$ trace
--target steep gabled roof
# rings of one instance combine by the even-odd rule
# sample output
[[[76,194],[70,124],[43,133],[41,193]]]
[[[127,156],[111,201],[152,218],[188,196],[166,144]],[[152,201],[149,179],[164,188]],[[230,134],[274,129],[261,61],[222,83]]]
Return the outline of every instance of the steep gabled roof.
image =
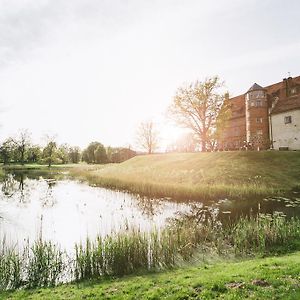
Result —
[[[282,100],[279,100],[271,112],[271,114],[276,114],[285,112],[297,109],[300,109],[300,96],[298,95],[290,97],[289,97]]]
[[[265,89],[256,83],[254,83],[249,89],[247,92],[255,91],[259,90],[263,90]]]

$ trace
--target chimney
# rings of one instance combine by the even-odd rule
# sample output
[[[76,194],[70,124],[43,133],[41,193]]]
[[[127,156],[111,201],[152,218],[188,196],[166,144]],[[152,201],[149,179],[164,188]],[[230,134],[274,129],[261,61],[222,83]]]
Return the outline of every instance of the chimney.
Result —
[[[227,91],[224,96],[225,100],[229,100],[229,92]]]

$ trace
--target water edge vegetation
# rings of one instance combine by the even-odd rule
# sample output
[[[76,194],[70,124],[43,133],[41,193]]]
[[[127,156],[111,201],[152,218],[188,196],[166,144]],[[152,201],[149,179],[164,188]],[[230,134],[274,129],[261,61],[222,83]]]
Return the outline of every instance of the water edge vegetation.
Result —
[[[175,267],[183,263],[193,260],[200,262],[205,260],[214,253],[218,257],[225,258],[236,257],[243,258],[258,255],[266,255],[272,253],[285,253],[295,249],[299,246],[300,230],[300,219],[296,218],[287,219],[283,214],[266,215],[261,215],[242,218],[235,224],[223,226],[212,223],[197,223],[191,220],[178,219],[167,227],[160,230],[154,229],[150,232],[143,232],[134,228],[127,231],[115,233],[104,237],[98,237],[92,241],[88,239],[83,243],[75,245],[75,255],[71,256],[64,251],[57,245],[39,238],[32,244],[28,244],[22,249],[9,246],[3,238],[0,251],[0,288],[4,290],[21,288],[50,287],[64,281],[78,281],[96,278],[104,278],[114,276],[121,276],[141,272],[162,270]]]
[[[108,188],[113,188],[127,191],[145,196],[158,198],[169,197],[175,200],[197,200],[218,199],[226,197],[240,199],[284,194],[300,188],[300,152],[273,152],[269,151],[253,152],[241,152],[186,153],[162,154],[138,156],[119,164],[97,165],[78,165],[70,169],[70,174],[76,178],[86,180],[91,184]]]

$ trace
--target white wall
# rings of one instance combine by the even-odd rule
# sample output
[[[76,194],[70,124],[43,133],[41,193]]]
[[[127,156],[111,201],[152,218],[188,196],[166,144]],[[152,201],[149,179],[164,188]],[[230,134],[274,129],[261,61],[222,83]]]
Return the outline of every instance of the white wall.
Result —
[[[279,149],[279,147],[289,147],[290,150],[300,150],[300,109],[296,110],[290,111],[271,116],[272,123],[273,139],[274,149]],[[285,124],[284,120],[285,116],[292,116],[292,123]]]

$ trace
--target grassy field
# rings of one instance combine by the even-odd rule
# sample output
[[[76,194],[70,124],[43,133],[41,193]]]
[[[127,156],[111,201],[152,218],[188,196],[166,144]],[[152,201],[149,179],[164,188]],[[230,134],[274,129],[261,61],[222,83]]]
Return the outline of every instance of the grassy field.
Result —
[[[293,254],[277,257],[235,262],[221,262],[210,265],[188,266],[157,274],[156,273],[134,276],[127,276],[116,279],[110,279],[87,281],[76,284],[67,284],[59,286],[55,288],[47,289],[25,290],[13,292],[4,292],[0,293],[0,299],[158,299],[247,299],[300,299],[300,251]]]
[[[191,153],[167,154],[138,156],[120,164],[101,165],[82,165],[76,166],[70,170],[72,175],[87,180],[93,184],[105,187],[126,190],[143,195],[157,197],[171,197],[175,199],[204,199],[220,197],[248,197],[268,195],[287,192],[300,187],[300,152],[279,152],[264,151],[260,152],[230,152],[208,153]]]

